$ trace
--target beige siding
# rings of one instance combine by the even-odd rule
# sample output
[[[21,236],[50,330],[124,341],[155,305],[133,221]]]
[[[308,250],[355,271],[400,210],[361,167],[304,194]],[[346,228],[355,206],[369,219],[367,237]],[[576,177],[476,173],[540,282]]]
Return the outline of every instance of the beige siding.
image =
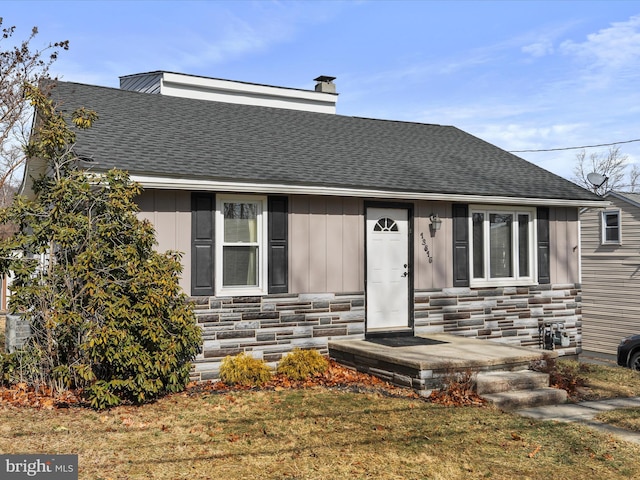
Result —
[[[364,291],[364,228],[363,203],[362,199],[348,198],[293,196],[290,198],[289,233],[290,238],[289,255],[289,293],[342,292]]]
[[[551,254],[550,258],[551,280],[551,284],[558,284],[579,283],[579,266],[580,262],[578,209],[574,208],[550,208],[550,232]]]
[[[289,219],[289,293],[346,292],[363,291],[365,266],[364,213],[364,201],[358,198],[291,196]],[[417,290],[451,287],[453,274],[452,255],[451,203],[421,201],[414,204],[414,286]],[[190,292],[191,258],[191,192],[150,190],[139,196],[140,218],[148,219],[157,230],[158,251],[175,250],[182,252],[184,269],[180,284],[186,292]],[[550,232],[552,245],[551,267],[552,283],[567,283],[578,282],[578,225],[576,208],[556,208],[551,210]],[[432,234],[429,227],[431,214],[438,214],[442,221],[442,229]],[[637,234],[640,242],[640,227]]]
[[[291,293],[360,291],[364,289],[364,208],[362,200],[347,198],[292,196],[290,204],[290,255],[289,273]],[[451,287],[453,277],[451,203],[421,201],[414,204],[414,286],[416,290]],[[577,208],[552,208],[550,212],[551,268],[551,281],[555,284],[579,283],[579,225]],[[430,229],[430,214],[438,214],[442,221],[442,228],[433,234]]]
[[[139,218],[149,220],[156,230],[156,237],[158,244],[156,249],[161,252],[169,250],[179,251],[183,254],[182,258],[183,270],[180,285],[186,293],[190,293],[191,265],[191,193],[184,191],[149,190],[143,192],[137,200],[140,209]]]
[[[581,216],[583,308],[583,349],[604,353],[615,354],[621,338],[640,332],[640,209],[616,198],[607,197],[613,204],[605,210],[619,209],[621,213],[621,245],[601,245],[601,226],[600,221],[602,209],[591,209],[584,212]]]
[[[416,202],[414,224],[414,250],[415,276],[414,285],[416,289],[446,288],[452,286],[453,270],[453,262],[452,257],[453,246],[451,216],[451,204],[442,202],[425,202]],[[431,222],[429,218],[431,214],[438,214],[442,222],[441,229],[432,234],[429,226]],[[430,264],[429,257],[433,260]]]

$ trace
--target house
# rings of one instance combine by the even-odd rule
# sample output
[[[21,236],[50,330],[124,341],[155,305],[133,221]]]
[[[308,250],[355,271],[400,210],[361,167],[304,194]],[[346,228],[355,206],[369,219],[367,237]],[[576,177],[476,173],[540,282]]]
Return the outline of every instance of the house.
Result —
[[[95,110],[100,117],[91,130],[79,132],[75,152],[95,172],[117,167],[125,170],[146,189],[139,199],[140,215],[155,224],[160,249],[184,251],[181,286],[193,299],[204,335],[203,352],[195,364],[194,378],[216,378],[221,358],[244,351],[274,363],[294,347],[316,348],[326,354],[328,340],[442,332],[539,348],[544,326],[561,324],[566,340],[559,353],[574,356],[581,349],[581,311],[579,209],[602,205],[600,197],[455,127],[337,115],[334,77],[317,77],[315,90],[290,89],[164,72],[152,72],[122,77],[120,89],[59,81],[52,94],[62,110],[70,112],[80,105]],[[27,168],[25,190],[43,166],[33,158]]]
[[[640,194],[610,191],[603,197],[611,203],[607,207],[585,209],[580,215],[582,244],[582,269],[584,298],[583,305],[583,348],[588,351],[606,355],[615,355],[621,339],[627,336],[640,333],[640,303],[637,298],[640,291]]]

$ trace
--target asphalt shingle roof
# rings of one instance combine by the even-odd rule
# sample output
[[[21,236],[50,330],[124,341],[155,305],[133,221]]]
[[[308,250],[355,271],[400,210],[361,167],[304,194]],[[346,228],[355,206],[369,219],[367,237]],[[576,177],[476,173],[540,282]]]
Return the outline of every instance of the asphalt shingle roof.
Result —
[[[185,178],[308,185],[409,192],[524,197],[571,200],[599,200],[596,196],[572,183],[454,127],[373,119],[188,99],[59,81],[52,94],[61,109],[68,112],[82,106],[95,110],[100,118],[91,129],[79,132],[75,149],[79,156],[93,159],[96,169],[121,168],[133,174]]]
[[[611,194],[636,206],[640,206],[640,193],[628,192],[613,191],[606,194],[605,197]]]

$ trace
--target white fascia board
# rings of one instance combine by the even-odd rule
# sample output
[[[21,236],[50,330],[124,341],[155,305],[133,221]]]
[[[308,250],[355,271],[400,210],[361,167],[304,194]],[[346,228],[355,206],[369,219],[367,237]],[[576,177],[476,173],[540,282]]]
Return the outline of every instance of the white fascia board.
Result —
[[[608,202],[595,201],[514,197],[448,194],[421,192],[391,191],[368,189],[360,189],[306,185],[269,184],[242,182],[233,182],[157,177],[138,175],[131,175],[131,179],[140,184],[146,189],[162,189],[204,191],[217,191],[258,194],[287,194],[354,197],[363,198],[407,200],[423,200],[474,203],[498,205],[561,206],[572,207],[604,207]]]
[[[161,94],[171,96],[204,100],[209,100],[232,103],[312,111],[323,113],[335,113],[336,108],[337,94],[256,84],[220,79],[201,77],[171,73],[164,73],[161,82]]]

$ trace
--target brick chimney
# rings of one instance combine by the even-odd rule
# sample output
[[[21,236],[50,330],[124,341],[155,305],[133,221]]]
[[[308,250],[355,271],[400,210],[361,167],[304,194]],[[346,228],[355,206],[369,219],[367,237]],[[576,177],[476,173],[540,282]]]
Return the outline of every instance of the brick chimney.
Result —
[[[315,90],[316,92],[329,93],[336,94],[336,87],[333,81],[337,77],[325,76],[319,76],[313,80],[316,81]]]

